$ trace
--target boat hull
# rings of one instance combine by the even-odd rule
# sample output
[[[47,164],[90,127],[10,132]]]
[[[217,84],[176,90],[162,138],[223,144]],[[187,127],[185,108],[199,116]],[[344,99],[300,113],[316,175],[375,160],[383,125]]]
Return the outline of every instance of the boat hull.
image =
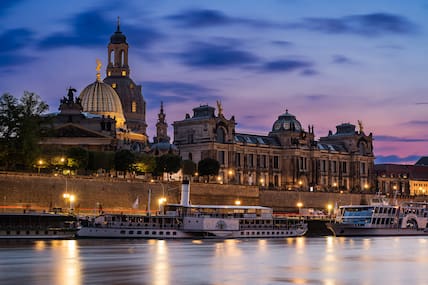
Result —
[[[361,227],[353,225],[342,224],[336,223],[327,223],[326,225],[329,230],[336,236],[342,236],[346,237],[353,236],[415,236],[428,235],[428,231],[423,229],[409,228],[393,228],[371,227]]]

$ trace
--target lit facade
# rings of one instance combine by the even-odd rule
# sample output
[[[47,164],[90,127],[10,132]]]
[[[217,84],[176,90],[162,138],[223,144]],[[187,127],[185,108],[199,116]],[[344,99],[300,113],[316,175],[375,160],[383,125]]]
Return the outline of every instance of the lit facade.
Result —
[[[331,133],[315,141],[314,128],[310,126],[305,131],[296,117],[287,111],[274,122],[272,129],[267,135],[259,135],[235,133],[236,122],[233,116],[228,120],[224,116],[219,102],[217,116],[214,107],[204,105],[193,109],[193,117],[187,113],[184,120],[174,122],[174,143],[179,149],[182,159],[188,159],[197,163],[201,160],[208,157],[216,159],[220,162],[221,167],[218,179],[219,183],[234,183],[289,190],[338,191],[342,190],[363,191],[372,191],[375,179],[373,168],[374,160],[372,142],[372,135],[365,135],[360,124],[360,131],[355,131],[355,125],[349,124],[338,125],[336,134]]]

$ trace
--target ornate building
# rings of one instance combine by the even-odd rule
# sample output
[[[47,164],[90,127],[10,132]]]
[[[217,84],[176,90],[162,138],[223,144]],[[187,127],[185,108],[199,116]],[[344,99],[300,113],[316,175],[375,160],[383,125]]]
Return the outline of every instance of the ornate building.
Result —
[[[310,126],[306,132],[295,116],[286,111],[273,124],[272,130],[266,136],[240,133],[235,132],[235,118],[226,119],[223,114],[221,105],[218,101],[218,114],[215,116],[215,108],[207,105],[201,106],[193,109],[193,117],[187,114],[184,120],[174,122],[174,143],[179,148],[181,157],[185,159],[189,159],[197,163],[202,159],[209,157],[219,160],[221,167],[219,178],[220,182],[246,184],[293,190],[340,191],[338,190],[369,191],[374,189],[374,161],[372,141],[372,134],[366,135],[360,122],[360,131],[355,131],[356,126],[351,124],[342,124],[338,126],[335,135],[330,131],[328,136],[315,140],[314,128]]]
[[[40,145],[46,148],[50,148],[54,147],[62,149],[73,147],[82,147],[89,150],[100,151],[111,151],[116,150],[119,142],[116,133],[116,121],[113,117],[83,112],[80,98],[74,98],[75,89],[70,88],[67,96],[60,100],[59,112],[46,115],[46,122],[42,125],[43,135]]]
[[[106,70],[106,77],[104,80],[105,83],[110,85],[116,92],[119,96],[122,106],[126,124],[130,131],[142,134],[146,136],[146,130],[147,126],[146,121],[146,103],[142,94],[142,86],[136,84],[130,77],[130,69],[128,63],[128,44],[126,40],[126,36],[120,31],[120,23],[118,19],[116,32],[111,37],[108,46],[108,64]]]
[[[163,102],[161,102],[160,111],[158,115],[158,120],[156,124],[156,135],[153,139],[153,144],[152,144],[149,152],[155,156],[160,156],[169,153],[178,154],[178,150],[176,146],[170,143],[170,138],[167,133],[168,125],[166,121],[166,114],[164,113]]]

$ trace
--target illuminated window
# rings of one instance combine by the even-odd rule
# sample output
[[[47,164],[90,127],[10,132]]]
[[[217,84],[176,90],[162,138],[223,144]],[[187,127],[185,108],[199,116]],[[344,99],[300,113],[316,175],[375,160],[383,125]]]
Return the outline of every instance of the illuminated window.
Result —
[[[116,83],[112,83],[112,88],[116,88],[117,86],[117,84]]]
[[[110,76],[111,76],[111,71],[108,71],[107,75]]]
[[[127,75],[126,71],[122,71],[122,76],[126,76]]]
[[[130,87],[132,90],[134,87],[134,86],[131,82]]]
[[[131,111],[135,113],[137,110],[137,103],[134,101],[132,101],[131,107]]]

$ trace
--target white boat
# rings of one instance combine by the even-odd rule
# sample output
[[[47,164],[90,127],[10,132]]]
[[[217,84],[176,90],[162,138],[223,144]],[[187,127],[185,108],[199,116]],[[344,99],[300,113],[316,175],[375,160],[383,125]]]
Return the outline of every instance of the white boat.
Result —
[[[154,216],[142,215],[103,214],[92,219],[81,223],[81,229],[77,232],[77,237],[88,238],[158,238],[162,239],[199,238],[274,238],[295,237],[304,235],[307,230],[307,225],[302,219],[285,217],[281,218],[274,216],[271,208],[259,206],[206,205],[189,205],[189,181],[183,181],[181,203],[165,205],[163,214]]]
[[[428,221],[428,202],[403,202],[400,206],[396,205],[390,205],[386,203],[376,203],[369,205],[353,205],[341,206],[336,216],[335,221],[331,223],[327,223],[327,228],[331,230],[335,236],[401,236],[424,235],[428,235],[427,223]]]
[[[78,229],[78,219],[73,215],[55,213],[39,212],[27,211],[23,213],[0,213],[0,239],[66,239],[73,238]]]

